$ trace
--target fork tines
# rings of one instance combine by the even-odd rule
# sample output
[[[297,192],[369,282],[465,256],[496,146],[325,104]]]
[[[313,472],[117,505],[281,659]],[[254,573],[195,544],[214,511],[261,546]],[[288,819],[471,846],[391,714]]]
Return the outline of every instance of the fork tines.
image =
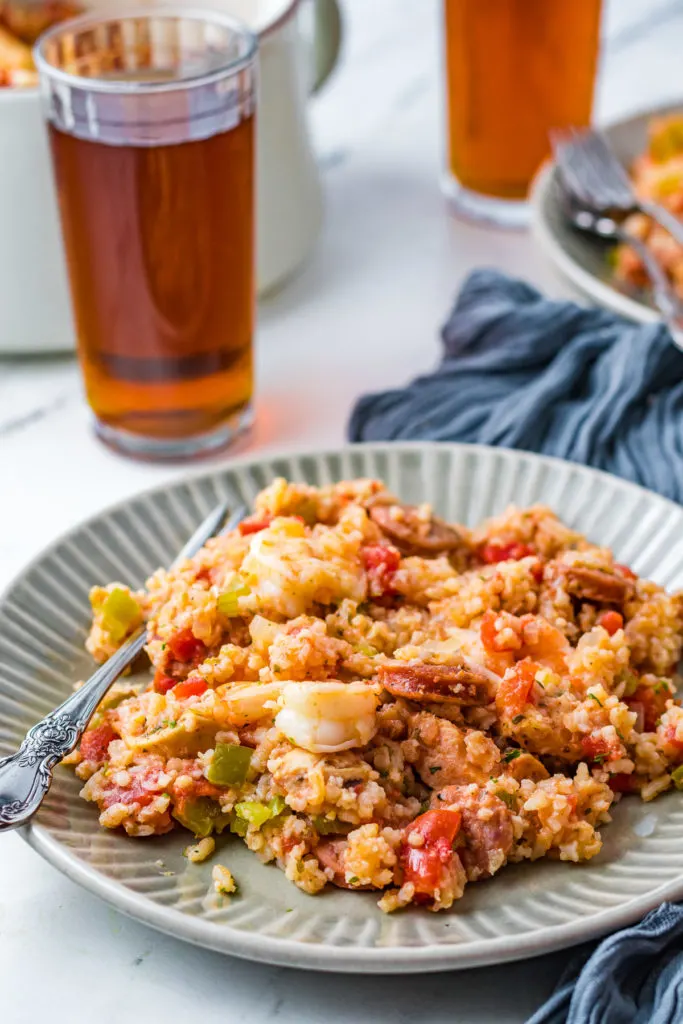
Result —
[[[634,197],[631,185],[625,171],[614,154],[604,135],[592,129],[570,129],[551,131],[551,142],[558,167],[566,188],[582,203],[594,210],[633,209]]]

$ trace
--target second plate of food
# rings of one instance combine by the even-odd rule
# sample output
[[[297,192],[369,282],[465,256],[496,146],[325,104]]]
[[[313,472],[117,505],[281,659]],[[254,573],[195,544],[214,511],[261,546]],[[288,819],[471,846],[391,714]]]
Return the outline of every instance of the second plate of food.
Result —
[[[540,171],[532,187],[531,197],[533,234],[559,271],[580,294],[595,303],[635,321],[644,323],[658,321],[661,317],[651,300],[650,293],[638,266],[625,262],[620,265],[614,248],[572,228],[564,214],[557,168],[553,162],[548,162]],[[665,132],[666,138],[654,140],[654,147],[660,160],[654,169],[659,179],[659,201],[665,193],[677,192],[683,198],[683,107],[680,103],[641,113],[607,127],[605,133],[624,167],[630,172],[636,160],[651,151],[653,127],[662,119],[676,118],[677,123]],[[683,288],[683,251],[664,235],[654,243],[674,278],[678,275],[678,289]],[[641,173],[654,177],[646,168]]]
[[[683,797],[676,790],[683,752],[683,710],[668,704],[681,643],[680,599],[669,594],[683,585],[683,508],[622,481],[580,466],[523,453],[465,445],[364,446],[244,462],[133,497],[71,531],[31,564],[0,601],[0,756],[13,751],[26,729],[55,705],[145,617],[149,627],[151,660],[107,698],[71,766],[60,766],[42,810],[22,835],[37,851],[78,883],[142,922],[199,945],[256,960],[315,969],[401,973],[466,967],[526,957],[588,939],[633,921],[663,899],[683,896]],[[243,528],[211,545],[173,576],[159,572],[217,500],[257,507]],[[415,507],[396,505],[383,488]]]

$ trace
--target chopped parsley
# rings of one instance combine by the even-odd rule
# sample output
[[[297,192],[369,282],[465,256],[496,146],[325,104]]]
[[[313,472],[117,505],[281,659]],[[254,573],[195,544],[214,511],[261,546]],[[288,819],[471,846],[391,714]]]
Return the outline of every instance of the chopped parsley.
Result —
[[[354,875],[354,876],[350,877],[348,881],[349,881],[349,884],[354,885],[359,884],[359,880],[360,881],[358,877]]]
[[[656,694],[664,692],[670,692],[670,687],[668,681],[662,679],[657,682],[653,689]]]
[[[505,752],[501,760],[505,763],[509,763],[519,757],[523,752],[519,749],[512,749]]]
[[[522,721],[525,717],[525,715],[523,714],[518,714],[512,718],[512,724],[517,724]]]
[[[588,697],[592,699],[601,707],[605,706],[604,705],[596,695],[592,693],[588,693]]]
[[[439,765],[435,765],[437,766],[431,766],[429,769],[431,775],[432,773],[432,775],[441,770],[441,766]]]
[[[515,799],[513,795],[504,790],[496,790],[496,796],[504,802],[509,808],[514,809],[516,805]]]
[[[601,764],[605,761],[607,757],[607,753],[604,752],[596,754],[592,759],[595,764]]]

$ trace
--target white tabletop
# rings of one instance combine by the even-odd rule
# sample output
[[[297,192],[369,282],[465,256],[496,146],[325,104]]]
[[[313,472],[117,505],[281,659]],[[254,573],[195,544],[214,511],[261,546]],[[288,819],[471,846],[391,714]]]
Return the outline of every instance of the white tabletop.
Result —
[[[314,260],[288,288],[262,306],[260,311],[258,421],[247,450],[342,442],[349,408],[360,391],[398,385],[433,365],[438,355],[438,328],[464,275],[475,266],[497,265],[560,295],[564,292],[529,237],[465,224],[450,216],[438,189],[440,146],[438,14],[435,0],[345,0],[346,40],[343,61],[331,84],[312,104],[312,126],[326,182],[328,216]],[[12,1024],[144,1021],[263,1022],[414,1021],[513,1024],[524,1020],[551,989],[570,953],[488,970],[410,978],[322,976],[249,964],[189,947],[128,920],[67,881],[12,834],[0,839],[0,944],[2,1021]],[[0,361],[0,588],[53,536],[115,499],[181,474],[182,470],[133,464],[110,454],[92,437],[75,362],[66,358]],[[606,22],[606,44],[598,96],[598,118],[609,120],[680,96],[680,55],[683,42],[683,4],[678,0],[610,0]]]

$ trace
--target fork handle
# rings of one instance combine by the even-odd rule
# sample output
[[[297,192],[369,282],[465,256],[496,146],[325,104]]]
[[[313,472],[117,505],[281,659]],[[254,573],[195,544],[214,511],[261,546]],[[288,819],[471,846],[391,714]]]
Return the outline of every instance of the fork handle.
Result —
[[[638,204],[638,209],[655,221],[662,227],[669,232],[679,245],[683,246],[683,222],[679,219],[667,209],[659,204],[641,199]]]
[[[627,232],[620,229],[617,234],[618,238],[637,252],[641,259],[652,284],[654,301],[671,335],[673,342],[678,348],[683,350],[683,314],[678,300],[673,291],[672,286],[662,266],[643,241]]]
[[[52,772],[55,765],[74,749],[101,699],[123,671],[142,650],[146,641],[146,629],[142,628],[94,673],[87,683],[73,693],[58,707],[30,729],[18,750],[0,761],[0,832],[16,828],[25,824],[38,808],[52,782]]]

